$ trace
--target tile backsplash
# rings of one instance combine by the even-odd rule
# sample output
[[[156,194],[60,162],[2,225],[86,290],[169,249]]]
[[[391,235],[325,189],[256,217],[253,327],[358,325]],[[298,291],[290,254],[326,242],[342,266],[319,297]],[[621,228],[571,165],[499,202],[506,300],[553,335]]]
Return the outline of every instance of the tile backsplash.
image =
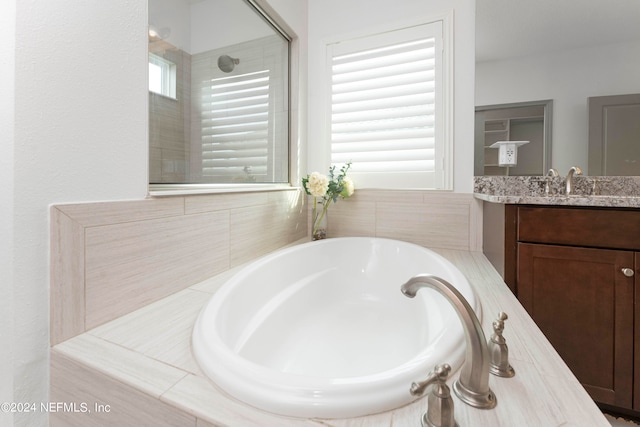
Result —
[[[51,207],[51,345],[54,345],[231,268],[273,251],[308,235],[308,205],[303,191],[294,188],[283,191],[165,197],[133,201],[55,205]],[[329,209],[328,236],[374,236],[400,239],[428,247],[476,251],[482,251],[482,203],[470,194],[445,193],[422,191],[358,190],[352,198],[340,201]]]

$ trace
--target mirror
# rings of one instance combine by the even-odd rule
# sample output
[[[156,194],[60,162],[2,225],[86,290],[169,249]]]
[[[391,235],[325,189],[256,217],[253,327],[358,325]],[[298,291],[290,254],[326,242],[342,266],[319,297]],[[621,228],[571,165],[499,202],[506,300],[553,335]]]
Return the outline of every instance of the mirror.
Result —
[[[589,133],[589,98],[614,95],[626,95],[640,92],[640,28],[640,3],[636,0],[614,0],[606,2],[586,2],[582,0],[539,0],[534,2],[526,0],[476,0],[476,106],[499,105],[553,99],[553,125],[551,132],[553,143],[550,147],[550,167],[557,168],[563,176],[574,165],[581,167],[586,174],[590,174]],[[476,158],[476,175],[480,161]],[[476,146],[476,156],[482,155]]]
[[[184,184],[214,185],[281,183],[289,183],[289,36],[274,24],[253,1],[223,0],[149,0],[149,180],[151,189],[166,188],[167,183],[185,188]]]
[[[552,114],[553,100],[536,101],[476,107],[476,124],[475,143],[479,146],[475,154],[475,168],[474,175],[521,176],[534,175],[544,175],[550,169]],[[499,141],[527,141],[522,145],[516,148],[516,164],[507,166],[501,165],[499,161],[499,151],[496,145]]]

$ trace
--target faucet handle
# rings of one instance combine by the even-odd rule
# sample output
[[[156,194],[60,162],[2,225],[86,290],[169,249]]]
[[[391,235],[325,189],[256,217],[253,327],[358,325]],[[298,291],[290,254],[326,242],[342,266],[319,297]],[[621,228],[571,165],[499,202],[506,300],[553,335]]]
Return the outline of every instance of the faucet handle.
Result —
[[[504,321],[508,319],[508,315],[503,312],[499,312],[498,317],[492,324],[494,332],[491,337],[488,343],[488,348],[490,356],[490,365],[489,369],[492,374],[502,377],[506,377],[509,378],[514,376],[515,372],[513,368],[509,363],[508,356],[508,348],[506,344],[506,341],[502,334],[504,329]]]
[[[551,183],[554,177],[559,177],[559,174],[556,168],[550,168],[544,178],[544,192],[547,197],[550,194],[551,190]]]
[[[411,384],[410,393],[415,396],[421,396],[429,385],[436,383],[446,385],[446,381],[451,370],[451,365],[444,363],[446,364],[436,365],[435,367],[428,375],[426,379],[420,382],[414,382]]]
[[[423,414],[422,421],[422,426],[447,427],[459,427],[454,416],[454,403],[449,388],[446,383],[451,370],[451,365],[446,364],[436,365],[424,381],[412,383],[410,390],[411,395],[422,395],[428,386],[433,385],[432,389],[428,397],[428,410]]]
[[[502,338],[502,333],[504,329],[504,321],[508,319],[508,315],[504,312],[499,312],[498,315],[497,319],[492,324],[494,332],[494,335],[499,337],[503,339],[504,341],[504,338]]]

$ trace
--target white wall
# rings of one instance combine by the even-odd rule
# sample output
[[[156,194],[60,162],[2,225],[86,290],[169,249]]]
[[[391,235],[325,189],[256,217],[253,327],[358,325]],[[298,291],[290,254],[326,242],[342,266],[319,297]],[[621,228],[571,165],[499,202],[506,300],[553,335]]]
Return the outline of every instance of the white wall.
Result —
[[[14,187],[13,176],[14,124],[14,102],[15,60],[14,56],[15,44],[15,2],[0,2],[0,55],[3,65],[0,69],[0,133],[0,314],[0,402],[13,402],[13,354],[12,350],[13,328],[13,290],[14,286],[13,271],[13,191]],[[12,413],[4,413],[0,412],[0,426],[11,426],[13,422]]]
[[[192,55],[211,50],[246,42],[273,34],[271,27],[256,13],[242,1],[232,0],[216,0],[195,2],[170,0],[150,0],[149,5],[149,23],[159,30],[168,29],[168,36],[164,39],[174,46]]]
[[[309,150],[309,173],[313,170],[323,171],[328,170],[329,160],[329,148],[324,121],[325,117],[324,82],[326,74],[325,49],[326,44],[337,37],[346,36],[396,22],[400,25],[407,22],[414,23],[417,18],[428,18],[455,10],[454,35],[455,54],[454,61],[454,192],[473,192],[473,128],[475,40],[475,0],[397,0],[371,3],[365,0],[310,0],[309,5]]]
[[[13,0],[15,7],[15,50],[7,56],[15,58],[13,153],[8,153],[13,165],[13,194],[2,194],[9,207],[8,218],[13,221],[13,238],[6,249],[11,257],[13,330],[9,329],[9,339],[12,355],[13,395],[9,402],[48,402],[49,266],[49,242],[48,205],[62,202],[145,198],[147,172],[146,9],[143,3],[133,0],[115,0],[107,2],[91,2],[34,0],[29,2]],[[15,426],[38,426],[47,424],[46,414],[38,412],[29,414],[14,414]],[[7,323],[2,323],[2,335],[7,334]]]
[[[4,61],[0,71],[0,133],[3,139],[0,145],[0,269],[0,401],[29,402],[48,402],[49,299],[49,204],[59,203],[142,199],[146,197],[148,177],[147,16],[146,2],[135,0],[85,1],[65,0],[7,0],[0,7],[0,53]],[[306,33],[306,2],[298,0],[273,0],[274,5],[299,33]],[[0,413],[0,426],[47,426],[46,414],[37,412],[12,416]]]
[[[162,38],[172,45],[188,53],[191,53],[191,38],[190,23],[191,17],[189,1],[163,0],[148,0],[148,24],[153,27],[162,34]]]
[[[553,99],[552,146],[552,167],[556,168],[564,175],[572,165],[578,165],[588,174],[588,119],[587,98],[593,96],[615,95],[640,92],[640,41],[587,48],[502,61],[483,62],[476,64],[476,106],[548,99]]]
[[[273,30],[263,19],[243,2],[235,0],[217,0],[215,1],[194,3],[191,7],[191,46],[189,51],[192,55],[215,49],[269,36],[273,34]]]

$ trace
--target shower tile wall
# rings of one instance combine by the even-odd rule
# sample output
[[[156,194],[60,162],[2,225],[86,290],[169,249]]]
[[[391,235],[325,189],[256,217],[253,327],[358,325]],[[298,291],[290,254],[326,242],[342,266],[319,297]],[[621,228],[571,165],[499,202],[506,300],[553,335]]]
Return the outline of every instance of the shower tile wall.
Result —
[[[164,41],[160,40],[149,44],[149,51],[170,61],[176,65],[176,100],[149,91],[149,172],[150,182],[158,183],[189,182],[189,167],[191,152],[191,120],[191,56],[185,52]]]

